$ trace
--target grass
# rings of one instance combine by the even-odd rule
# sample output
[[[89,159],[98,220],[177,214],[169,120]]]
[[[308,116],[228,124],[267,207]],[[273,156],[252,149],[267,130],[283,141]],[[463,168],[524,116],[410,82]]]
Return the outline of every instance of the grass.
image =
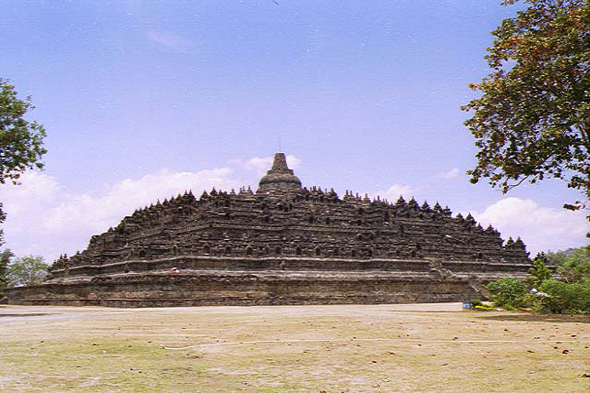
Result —
[[[563,316],[537,317],[524,313],[460,311],[460,304],[450,305],[307,306],[273,307],[218,307],[151,309],[125,309],[3,306],[0,312],[0,391],[55,392],[242,392],[284,393],[291,392],[447,392],[470,391],[503,392],[549,392],[553,391],[588,392],[590,378],[581,376],[588,372],[589,318]]]

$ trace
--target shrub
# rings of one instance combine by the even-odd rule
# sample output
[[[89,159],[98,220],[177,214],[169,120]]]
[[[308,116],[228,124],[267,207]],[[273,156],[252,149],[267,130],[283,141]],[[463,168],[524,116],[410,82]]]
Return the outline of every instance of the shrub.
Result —
[[[557,272],[562,276],[565,281],[570,283],[579,281],[584,277],[590,277],[590,245],[574,248],[563,251],[554,252],[548,252],[545,256],[549,264],[553,265],[557,268]]]
[[[525,296],[527,293],[527,287],[522,281],[512,278],[503,278],[496,281],[490,282],[487,287],[491,294],[491,299],[495,307],[501,307],[505,309],[514,309],[525,305]]]
[[[483,305],[482,301],[478,299],[473,299],[475,300],[471,300],[470,302],[472,305],[472,307],[482,306]]]
[[[531,274],[533,279],[532,282],[532,286],[536,288],[536,287],[540,286],[543,281],[551,278],[552,274],[552,270],[545,265],[545,258],[543,254],[539,254],[536,258],[533,259],[533,267],[529,269],[529,273]]]
[[[590,313],[590,279],[587,278],[575,283],[568,283],[552,279],[544,280],[540,286],[540,291],[545,293],[549,296],[543,297],[537,297],[534,307],[535,311],[546,311],[554,313]]]
[[[495,310],[495,308],[491,306],[485,305],[481,304],[483,305],[480,305],[474,306],[475,309],[481,311],[491,311]]]

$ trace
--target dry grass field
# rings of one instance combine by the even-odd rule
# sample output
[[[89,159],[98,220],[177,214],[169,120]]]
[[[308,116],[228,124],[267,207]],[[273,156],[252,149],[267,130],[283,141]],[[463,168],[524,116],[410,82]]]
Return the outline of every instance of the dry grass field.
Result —
[[[463,312],[459,303],[448,304],[244,307],[221,307],[141,309],[0,306],[0,392],[228,392],[521,392],[589,392],[589,321],[587,317],[542,316],[513,312]]]

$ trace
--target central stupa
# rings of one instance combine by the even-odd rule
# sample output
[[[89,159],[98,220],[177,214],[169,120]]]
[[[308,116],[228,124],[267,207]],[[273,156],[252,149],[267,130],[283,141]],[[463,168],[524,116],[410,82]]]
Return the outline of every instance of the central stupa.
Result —
[[[375,303],[458,301],[484,295],[483,284],[502,277],[522,277],[528,273],[530,262],[522,240],[503,240],[493,227],[483,228],[470,216],[452,215],[450,208],[400,198],[395,204],[378,198],[372,200],[347,191],[344,197],[320,187],[303,187],[299,179],[288,167],[284,153],[276,153],[271,170],[261,179],[256,194],[248,188],[227,192],[214,189],[196,199],[191,191],[138,210],[104,233],[91,238],[87,249],[70,257],[62,256],[52,266],[50,278],[42,285],[8,290],[9,302],[19,304],[99,305],[132,307],[149,306]]]
[[[284,153],[276,153],[274,157],[273,166],[261,180],[260,180],[257,194],[264,194],[277,196],[300,191],[302,187],[300,179],[296,176],[294,174],[293,170],[289,169],[286,160]]]

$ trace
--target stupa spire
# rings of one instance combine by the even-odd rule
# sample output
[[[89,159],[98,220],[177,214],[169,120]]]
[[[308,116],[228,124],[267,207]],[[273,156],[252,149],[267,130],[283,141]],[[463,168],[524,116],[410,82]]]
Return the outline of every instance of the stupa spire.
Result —
[[[295,176],[293,170],[289,169],[285,154],[281,152],[275,154],[272,167],[260,181],[257,193],[276,194],[284,194],[293,191],[297,191],[301,189],[301,182],[297,176]]]
[[[268,174],[275,173],[285,173],[293,175],[293,170],[289,169],[287,163],[285,154],[279,152],[274,155],[273,165],[272,166],[271,170],[268,171]]]

